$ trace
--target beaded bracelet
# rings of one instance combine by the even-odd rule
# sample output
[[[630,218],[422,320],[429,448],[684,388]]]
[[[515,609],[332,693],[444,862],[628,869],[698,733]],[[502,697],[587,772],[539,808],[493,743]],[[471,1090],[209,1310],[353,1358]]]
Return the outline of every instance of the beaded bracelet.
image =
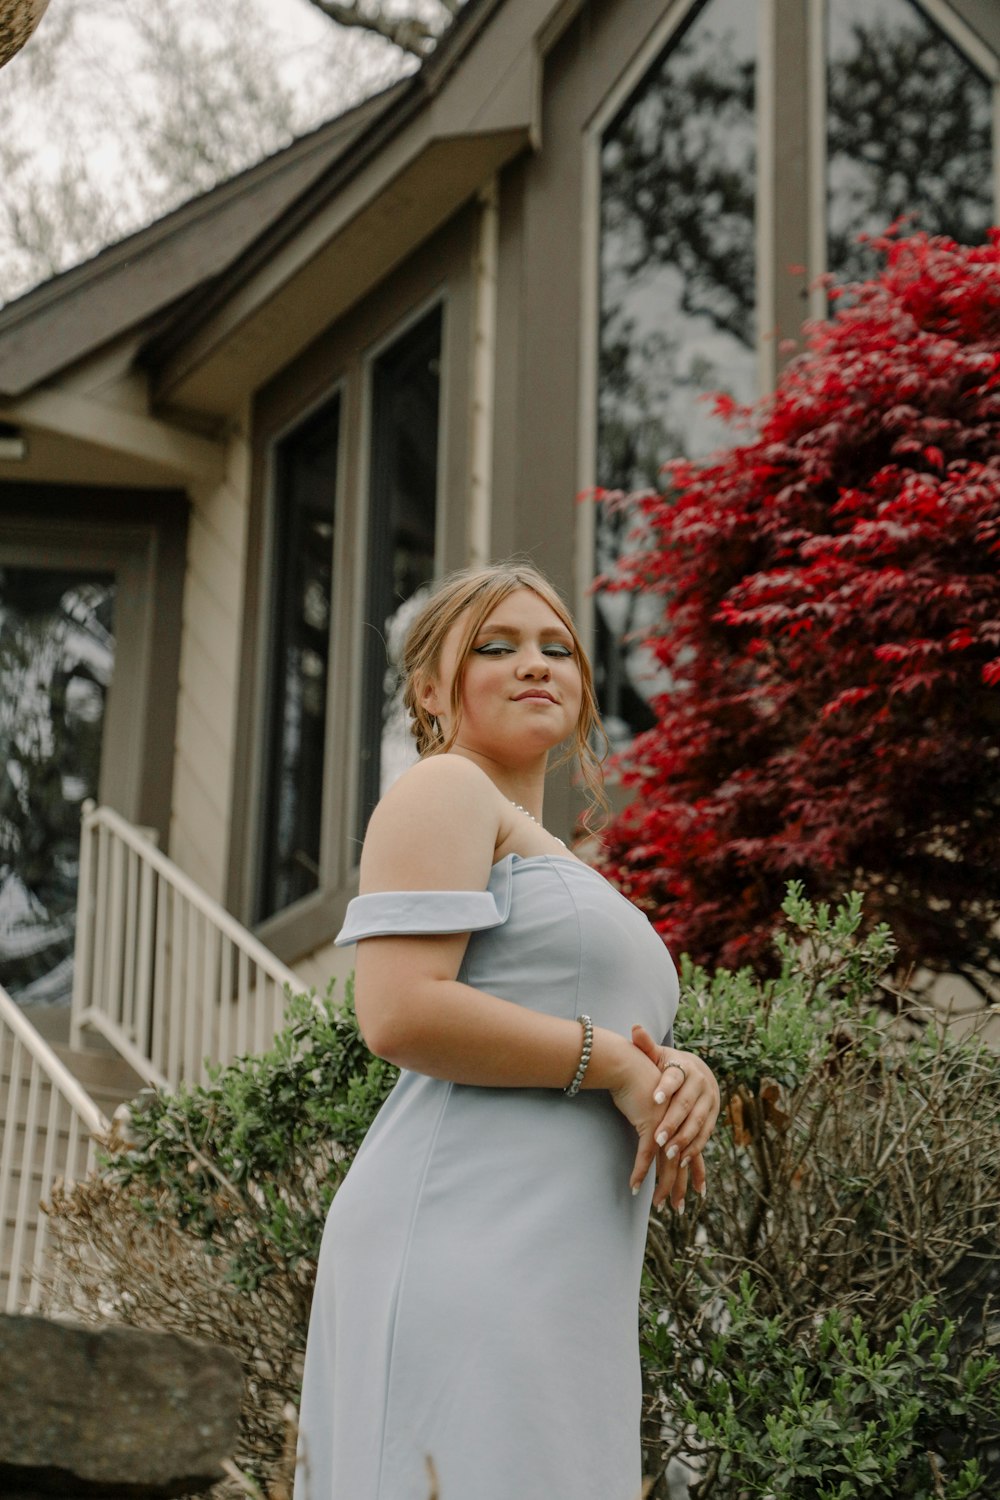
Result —
[[[589,1063],[593,1044],[593,1025],[590,1017],[586,1015],[580,1015],[577,1019],[583,1029],[583,1042],[579,1062],[574,1076],[571,1082],[563,1091],[566,1097],[573,1098],[579,1092]]]

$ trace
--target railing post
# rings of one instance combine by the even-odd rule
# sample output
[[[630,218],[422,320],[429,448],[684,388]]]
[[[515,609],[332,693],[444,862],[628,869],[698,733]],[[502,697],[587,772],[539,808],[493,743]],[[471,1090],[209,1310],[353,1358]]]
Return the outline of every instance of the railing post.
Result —
[[[90,972],[93,961],[93,928],[92,851],[96,804],[92,799],[86,799],[82,806],[80,852],[78,878],[70,1037],[70,1047],[79,1050],[82,1040],[82,1016],[90,1004],[89,990]]]

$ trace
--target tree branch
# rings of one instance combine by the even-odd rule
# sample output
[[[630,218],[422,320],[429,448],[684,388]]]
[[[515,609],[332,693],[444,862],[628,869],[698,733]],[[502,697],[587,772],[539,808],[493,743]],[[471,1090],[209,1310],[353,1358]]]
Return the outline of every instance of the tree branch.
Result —
[[[432,51],[441,33],[416,16],[395,16],[385,13],[379,4],[371,4],[364,7],[346,0],[309,0],[312,4],[330,20],[342,26],[359,28],[383,37],[411,55],[423,59]],[[461,0],[438,0],[451,17],[457,13]]]

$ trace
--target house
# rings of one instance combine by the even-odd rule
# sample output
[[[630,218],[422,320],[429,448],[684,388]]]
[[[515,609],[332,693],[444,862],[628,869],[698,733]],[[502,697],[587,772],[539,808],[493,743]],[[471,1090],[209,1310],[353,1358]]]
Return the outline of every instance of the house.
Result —
[[[175,1081],[214,1057],[267,1039],[286,978],[321,987],[349,961],[330,946],[355,885],[358,847],[371,805],[408,753],[390,667],[409,613],[432,578],[464,564],[527,553],[574,602],[593,645],[605,711],[617,739],[641,726],[656,677],[627,633],[642,625],[642,601],[589,599],[590,580],[622,544],[624,520],[573,498],[594,484],[629,488],[653,481],[664,458],[705,453],[725,437],[701,396],[722,387],[743,401],[768,390],[805,316],[825,311],[821,272],[864,272],[859,235],[913,212],[923,227],[974,240],[997,218],[1000,12],[992,0],[471,0],[422,70],[246,172],[0,310],[0,977],[0,1076],[8,1101],[0,1174],[0,1295],[21,1306],[36,1240],[27,1215],[61,1160],[76,1171],[87,1156],[86,1040],[100,1040],[129,1078]],[[551,827],[570,830],[575,793],[561,780],[546,807]],[[45,1133],[43,1103],[66,1118]]]

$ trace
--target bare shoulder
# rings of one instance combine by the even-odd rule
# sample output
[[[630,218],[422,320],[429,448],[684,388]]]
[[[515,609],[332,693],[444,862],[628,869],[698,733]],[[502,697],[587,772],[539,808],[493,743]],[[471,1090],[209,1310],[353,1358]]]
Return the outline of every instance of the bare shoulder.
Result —
[[[401,776],[377,805],[367,829],[361,863],[361,892],[410,889],[484,889],[495,854],[504,800],[487,775],[472,762],[457,754],[427,757]]]

